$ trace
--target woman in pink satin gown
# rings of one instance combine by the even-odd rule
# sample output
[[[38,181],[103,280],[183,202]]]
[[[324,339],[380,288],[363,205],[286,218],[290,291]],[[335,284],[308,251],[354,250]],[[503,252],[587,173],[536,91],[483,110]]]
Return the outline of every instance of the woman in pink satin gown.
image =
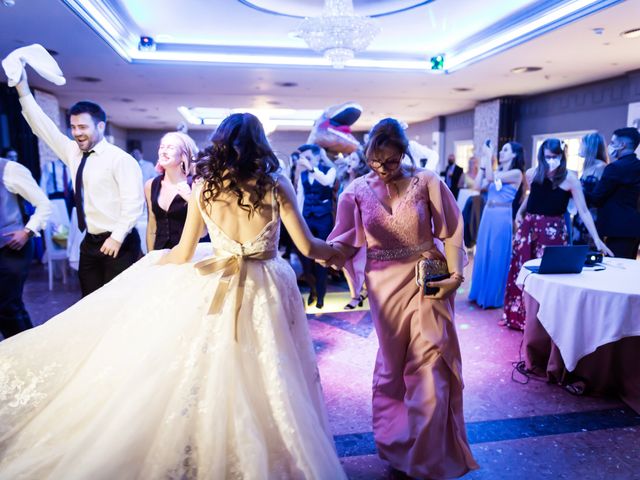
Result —
[[[395,469],[415,478],[434,479],[459,477],[478,467],[469,448],[464,423],[460,348],[453,320],[454,293],[461,284],[464,254],[462,217],[453,196],[442,181],[432,172],[404,166],[401,160],[408,152],[408,141],[400,124],[395,119],[384,119],[373,127],[365,152],[372,172],[353,181],[339,198],[336,226],[327,240],[351,259],[361,248],[367,248],[365,274],[372,316],[379,341],[379,346],[373,378],[373,430],[379,455]],[[437,295],[424,296],[415,281],[415,265],[422,258],[446,260],[435,239],[443,240],[450,278],[427,285],[439,287]],[[344,265],[348,272],[353,272],[353,263]]]

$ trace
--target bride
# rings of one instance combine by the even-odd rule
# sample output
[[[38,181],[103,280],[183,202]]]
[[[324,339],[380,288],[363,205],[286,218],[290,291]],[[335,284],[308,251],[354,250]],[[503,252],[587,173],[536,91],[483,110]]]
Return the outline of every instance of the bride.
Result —
[[[334,479],[345,478],[329,433],[318,372],[303,305],[292,268],[276,254],[281,220],[303,254],[340,265],[339,252],[311,235],[296,207],[296,197],[289,179],[277,173],[278,164],[256,116],[235,113],[223,121],[198,166],[199,178],[189,202],[186,224],[179,244],[170,251],[154,251],[100,289],[41,326],[0,343],[0,479]],[[196,249],[203,227],[207,227],[216,253],[203,259],[203,245]]]

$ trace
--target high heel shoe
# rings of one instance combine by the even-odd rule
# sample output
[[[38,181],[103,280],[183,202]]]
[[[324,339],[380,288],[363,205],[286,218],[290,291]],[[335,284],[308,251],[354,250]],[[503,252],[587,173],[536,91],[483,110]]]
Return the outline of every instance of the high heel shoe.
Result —
[[[360,293],[359,298],[358,306],[361,307],[363,306],[364,302],[368,297],[368,292],[363,293],[365,294],[361,294]]]
[[[365,299],[368,297],[361,294],[356,298],[352,298],[349,303],[344,306],[345,311],[346,310],[352,310],[356,308],[357,307],[362,307]]]

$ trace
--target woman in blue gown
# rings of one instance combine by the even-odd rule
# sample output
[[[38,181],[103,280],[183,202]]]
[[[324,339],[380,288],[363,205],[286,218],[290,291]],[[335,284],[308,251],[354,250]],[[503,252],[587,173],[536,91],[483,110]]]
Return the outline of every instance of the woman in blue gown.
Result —
[[[515,142],[507,142],[499,152],[498,169],[494,171],[490,146],[483,145],[483,155],[479,172],[476,181],[476,188],[488,190],[487,202],[482,215],[477,241],[469,300],[474,301],[482,308],[502,308],[512,250],[512,205],[523,179],[524,155],[522,146]]]

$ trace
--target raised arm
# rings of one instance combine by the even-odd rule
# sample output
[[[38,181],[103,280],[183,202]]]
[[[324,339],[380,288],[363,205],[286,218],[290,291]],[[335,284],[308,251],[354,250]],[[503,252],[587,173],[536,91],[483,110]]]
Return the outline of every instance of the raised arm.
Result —
[[[70,146],[74,146],[75,142],[62,133],[58,127],[44,112],[37,103],[31,93],[28,83],[26,71],[23,71],[22,77],[16,88],[20,98],[19,99],[22,109],[23,116],[31,128],[34,134],[44,141],[56,154],[56,156],[68,165],[68,155],[67,150]]]
[[[280,216],[295,245],[303,255],[315,259],[329,261],[333,259],[338,260],[336,257],[337,251],[325,242],[314,237],[311,233],[298,208],[296,194],[289,179],[282,175],[279,176],[277,192],[280,209]]]

